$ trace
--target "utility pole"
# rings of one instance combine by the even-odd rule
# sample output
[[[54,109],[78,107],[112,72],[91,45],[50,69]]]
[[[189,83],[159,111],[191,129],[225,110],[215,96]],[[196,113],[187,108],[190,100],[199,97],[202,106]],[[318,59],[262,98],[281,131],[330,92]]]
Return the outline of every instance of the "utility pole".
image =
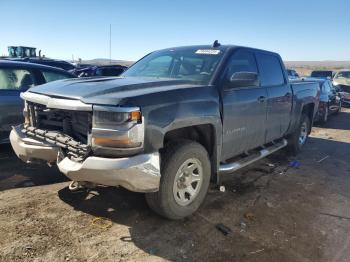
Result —
[[[110,64],[112,63],[111,54],[112,56],[112,52],[111,49],[112,51],[111,47],[112,39],[111,41],[112,30],[112,26],[110,23],[110,27],[109,30],[110,28],[109,33],[109,52]]]

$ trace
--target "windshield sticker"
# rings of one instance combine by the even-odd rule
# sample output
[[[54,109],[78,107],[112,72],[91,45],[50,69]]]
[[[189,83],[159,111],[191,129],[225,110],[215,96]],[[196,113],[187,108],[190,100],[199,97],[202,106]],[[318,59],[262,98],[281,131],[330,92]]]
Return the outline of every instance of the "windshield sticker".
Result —
[[[218,55],[220,52],[220,50],[206,49],[200,49],[198,50],[194,53],[199,54],[203,54],[214,55]]]

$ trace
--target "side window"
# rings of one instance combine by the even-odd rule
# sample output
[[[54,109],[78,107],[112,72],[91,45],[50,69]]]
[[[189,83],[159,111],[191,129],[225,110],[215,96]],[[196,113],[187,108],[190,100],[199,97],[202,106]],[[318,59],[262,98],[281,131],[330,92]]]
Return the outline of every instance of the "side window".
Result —
[[[277,56],[266,54],[258,53],[257,55],[257,59],[258,63],[262,86],[272,86],[283,85],[285,82],[283,73],[279,58]]]
[[[245,50],[237,50],[232,56],[228,64],[228,76],[231,77],[234,73],[241,72],[251,72],[258,73],[257,67],[254,55],[253,53]]]
[[[4,69],[0,68],[0,90],[26,90],[33,86],[34,86],[34,80],[32,75],[29,70],[21,69]]]
[[[46,82],[48,82],[64,79],[71,78],[67,75],[51,71],[42,71],[43,76]]]

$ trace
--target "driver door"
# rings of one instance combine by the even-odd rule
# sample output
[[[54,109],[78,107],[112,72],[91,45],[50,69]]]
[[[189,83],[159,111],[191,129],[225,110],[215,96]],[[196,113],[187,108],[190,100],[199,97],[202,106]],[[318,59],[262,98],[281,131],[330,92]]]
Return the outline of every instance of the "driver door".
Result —
[[[222,161],[223,161],[249,150],[264,144],[266,130],[267,90],[259,84],[250,86],[238,86],[233,88],[227,87],[224,84],[222,88],[223,114],[223,134]],[[228,82],[232,75],[238,72],[249,72],[258,74],[259,77],[256,61],[254,53],[249,50],[243,49],[239,49],[233,53],[228,63],[224,78],[224,82]]]

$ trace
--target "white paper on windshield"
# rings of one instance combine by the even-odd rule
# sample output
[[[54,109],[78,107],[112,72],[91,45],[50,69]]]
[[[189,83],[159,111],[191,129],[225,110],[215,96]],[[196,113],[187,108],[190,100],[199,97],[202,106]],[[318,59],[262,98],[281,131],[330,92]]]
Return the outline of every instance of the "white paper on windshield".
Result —
[[[214,55],[218,55],[220,52],[220,50],[206,49],[199,49],[194,53],[199,54],[203,54]]]

